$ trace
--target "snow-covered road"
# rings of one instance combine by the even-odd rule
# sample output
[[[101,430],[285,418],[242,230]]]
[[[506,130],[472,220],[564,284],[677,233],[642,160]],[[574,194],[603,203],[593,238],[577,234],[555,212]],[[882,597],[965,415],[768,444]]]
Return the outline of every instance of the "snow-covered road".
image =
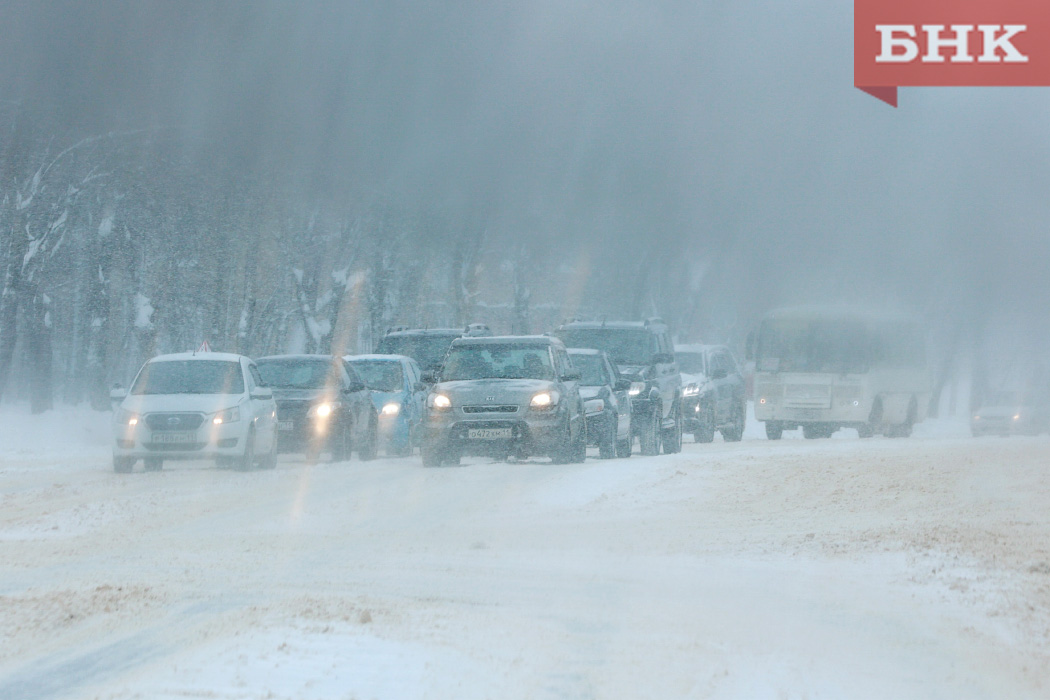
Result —
[[[193,463],[173,464],[160,473],[114,474],[109,467],[105,417],[69,411],[37,423],[7,413],[0,439],[0,698],[648,698],[1050,698],[1050,438],[974,439],[927,427],[916,438],[769,442],[754,435],[739,444],[687,445],[681,455],[555,466],[541,460],[517,465],[470,460],[458,468],[423,469],[417,458],[311,465],[285,457],[275,471],[238,473]]]

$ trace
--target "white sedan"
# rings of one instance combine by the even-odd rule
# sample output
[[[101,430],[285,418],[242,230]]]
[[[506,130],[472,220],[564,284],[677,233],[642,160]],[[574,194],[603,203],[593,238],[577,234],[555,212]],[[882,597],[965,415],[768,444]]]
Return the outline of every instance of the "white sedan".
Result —
[[[161,470],[164,460],[215,459],[219,465],[249,469],[257,465],[271,469],[276,463],[276,408],[271,389],[265,386],[252,360],[241,355],[207,352],[164,355],[149,360],[140,370],[129,390],[115,389],[110,396],[120,404],[114,410],[113,466],[116,472],[130,472],[137,460],[142,459],[147,472]]]

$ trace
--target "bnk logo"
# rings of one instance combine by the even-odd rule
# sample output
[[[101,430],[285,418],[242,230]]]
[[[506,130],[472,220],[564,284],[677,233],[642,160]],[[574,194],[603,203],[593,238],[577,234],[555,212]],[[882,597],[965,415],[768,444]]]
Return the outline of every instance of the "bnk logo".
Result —
[[[1027,86],[1050,85],[1050,3],[1045,0],[855,0],[855,86],[895,106],[898,86]]]

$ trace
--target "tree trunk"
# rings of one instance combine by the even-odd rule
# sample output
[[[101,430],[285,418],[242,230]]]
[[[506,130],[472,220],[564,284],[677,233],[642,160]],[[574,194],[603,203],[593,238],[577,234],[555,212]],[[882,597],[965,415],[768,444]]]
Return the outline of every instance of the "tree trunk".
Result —
[[[31,411],[34,415],[53,409],[53,363],[50,310],[50,298],[34,288],[27,314],[27,346],[29,362],[30,395]]]
[[[4,268],[2,287],[0,294],[0,397],[1,399],[7,386],[14,358],[14,354],[18,336],[18,311],[22,296],[23,264],[28,244],[28,238],[25,232],[25,217],[23,212],[16,207],[14,214],[14,224],[11,230],[6,253],[3,260]]]

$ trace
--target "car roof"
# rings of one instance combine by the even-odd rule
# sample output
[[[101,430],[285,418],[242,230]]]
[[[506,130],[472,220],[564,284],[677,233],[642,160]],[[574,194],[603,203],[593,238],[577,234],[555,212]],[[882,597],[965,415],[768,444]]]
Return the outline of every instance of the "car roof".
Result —
[[[324,361],[331,362],[337,358],[333,355],[315,354],[285,354],[283,355],[274,355],[257,358],[256,362],[277,360],[320,361]]]
[[[345,355],[343,359],[350,362],[359,361],[378,361],[399,362],[414,361],[409,357],[397,354],[386,354],[368,353],[370,354],[350,355]]]
[[[642,322],[618,321],[611,322],[591,321],[573,321],[561,325],[557,330],[594,329],[627,330],[640,330],[645,331],[651,328],[655,329],[663,324],[649,324]]]
[[[242,359],[249,360],[246,356],[232,353],[210,352],[185,352],[160,355],[150,359],[149,362],[184,361],[189,360],[238,362]]]
[[[577,355],[603,355],[606,353],[604,351],[591,348],[567,348],[568,354]]]
[[[520,345],[545,346],[556,345],[563,346],[562,340],[554,337],[545,335],[531,335],[527,336],[500,336],[478,337],[465,337],[456,339],[453,343],[453,347],[462,347],[468,345]]]
[[[383,336],[384,338],[393,337],[432,336],[454,336],[456,337],[463,336],[466,332],[464,328],[433,328],[429,329],[409,329],[389,332]]]

